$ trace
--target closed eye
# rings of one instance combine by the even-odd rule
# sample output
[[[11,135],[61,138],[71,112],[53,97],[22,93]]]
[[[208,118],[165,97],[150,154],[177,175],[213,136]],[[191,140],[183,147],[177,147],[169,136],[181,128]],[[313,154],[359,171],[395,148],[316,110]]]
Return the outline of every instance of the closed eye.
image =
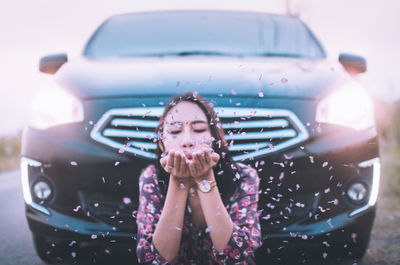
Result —
[[[206,129],[198,129],[194,130],[194,132],[199,133],[206,131]]]
[[[169,134],[178,134],[182,131],[181,130],[178,130],[174,131],[168,131]]]

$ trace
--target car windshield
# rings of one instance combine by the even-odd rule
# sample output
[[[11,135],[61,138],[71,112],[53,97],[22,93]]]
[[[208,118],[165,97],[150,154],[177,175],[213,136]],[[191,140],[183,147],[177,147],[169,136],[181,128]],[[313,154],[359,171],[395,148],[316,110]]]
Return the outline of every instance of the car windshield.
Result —
[[[305,25],[296,18],[267,14],[232,12],[199,12],[193,11],[177,12],[153,12],[121,15],[115,16],[106,21],[96,32],[87,44],[84,55],[91,58],[163,56],[192,56],[201,55],[224,56],[276,56],[310,58],[318,58],[325,57],[325,53],[318,42]]]

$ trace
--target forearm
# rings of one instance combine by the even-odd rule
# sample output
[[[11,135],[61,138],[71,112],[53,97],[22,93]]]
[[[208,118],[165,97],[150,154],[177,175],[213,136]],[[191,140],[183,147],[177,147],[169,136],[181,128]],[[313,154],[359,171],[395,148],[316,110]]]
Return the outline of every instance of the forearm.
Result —
[[[164,206],[153,236],[153,244],[162,256],[169,261],[171,261],[175,258],[179,251],[180,243],[181,239],[184,215],[188,192],[188,188],[181,189],[180,182],[171,176],[167,194],[166,197]]]
[[[207,193],[200,192],[202,191],[197,191],[201,206],[211,239],[217,251],[222,251],[227,245],[231,237],[233,230],[233,224],[231,218],[224,205],[221,199],[218,188],[217,186]],[[213,172],[211,171],[205,179],[211,180],[215,179]]]

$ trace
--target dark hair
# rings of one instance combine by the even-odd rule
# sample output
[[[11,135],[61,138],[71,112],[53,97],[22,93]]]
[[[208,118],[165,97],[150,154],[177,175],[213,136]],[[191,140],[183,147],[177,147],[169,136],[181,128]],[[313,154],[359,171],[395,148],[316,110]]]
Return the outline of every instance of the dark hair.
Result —
[[[219,119],[216,115],[212,107],[211,103],[207,102],[204,98],[200,96],[195,92],[187,92],[181,95],[173,96],[167,104],[162,115],[159,120],[159,123],[155,130],[156,135],[158,136],[156,153],[157,157],[156,165],[159,178],[161,182],[164,195],[167,191],[169,180],[169,175],[161,166],[160,161],[163,152],[160,148],[161,144],[163,147],[162,138],[163,126],[165,118],[171,109],[179,103],[182,102],[191,102],[196,104],[205,113],[211,132],[213,138],[212,145],[213,150],[220,155],[220,159],[216,166],[213,169],[218,188],[221,194],[223,203],[227,204],[230,197],[234,192],[235,188],[235,179],[237,172],[237,167],[232,162],[231,156],[228,150],[228,144],[225,138],[223,129]]]

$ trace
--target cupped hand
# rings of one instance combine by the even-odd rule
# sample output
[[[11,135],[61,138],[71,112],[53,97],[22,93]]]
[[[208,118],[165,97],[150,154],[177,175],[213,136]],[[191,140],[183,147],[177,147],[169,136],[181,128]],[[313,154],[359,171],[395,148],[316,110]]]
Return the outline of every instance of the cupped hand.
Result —
[[[160,163],[166,172],[179,179],[188,179],[190,176],[190,172],[188,164],[187,159],[183,152],[179,150],[171,150],[168,154],[160,159]]]
[[[192,159],[188,161],[188,167],[190,171],[190,175],[194,178],[204,178],[212,169],[218,162],[220,158],[220,156],[210,148],[206,147],[205,147],[192,153]]]

